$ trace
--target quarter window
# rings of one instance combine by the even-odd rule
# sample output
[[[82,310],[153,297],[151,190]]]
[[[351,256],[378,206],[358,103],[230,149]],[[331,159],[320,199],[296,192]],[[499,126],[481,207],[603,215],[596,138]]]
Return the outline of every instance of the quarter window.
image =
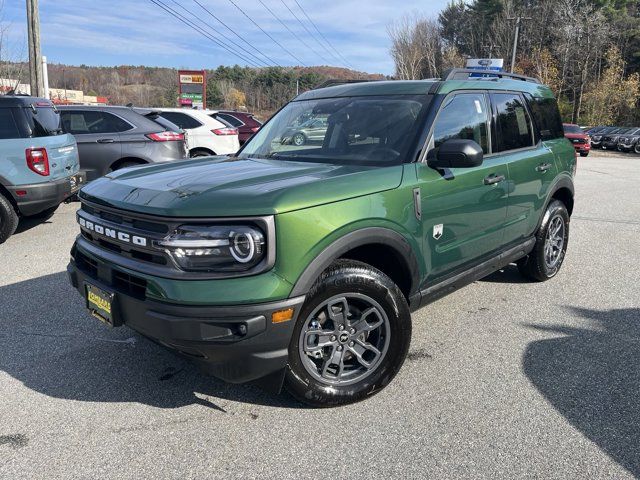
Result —
[[[0,108],[0,139],[14,139],[22,137],[20,134],[12,112],[10,108]]]
[[[529,94],[524,94],[527,100],[534,119],[539,129],[542,140],[551,140],[559,138],[564,138],[564,132],[561,117],[556,100],[552,98],[544,98],[534,97]],[[578,126],[578,131],[570,133],[584,133]]]
[[[244,123],[232,115],[220,113],[216,115],[216,118],[224,120],[232,126],[237,128],[244,125]]]
[[[434,147],[439,148],[445,141],[453,139],[462,139],[473,140],[480,145],[485,154],[489,153],[487,124],[488,120],[488,110],[484,94],[466,93],[456,95],[447,99],[445,104],[442,108],[435,123],[433,139]]]
[[[522,101],[518,95],[512,94],[492,94],[492,100],[495,106],[496,112],[496,136],[497,144],[494,152],[500,152],[529,147],[533,146],[533,134],[531,122],[529,115]]]
[[[99,134],[123,132],[133,128],[131,125],[115,115],[106,112],[98,111],[81,111],[69,110],[61,113],[63,127],[64,131],[75,135],[80,134]]]

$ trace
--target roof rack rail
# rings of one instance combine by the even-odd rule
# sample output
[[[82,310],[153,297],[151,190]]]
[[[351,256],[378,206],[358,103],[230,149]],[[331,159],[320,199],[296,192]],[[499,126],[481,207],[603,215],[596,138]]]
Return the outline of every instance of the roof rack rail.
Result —
[[[471,74],[479,75],[477,79],[496,78],[504,78],[518,80],[540,84],[541,82],[535,78],[517,74],[492,70],[482,70],[463,68],[455,68],[445,72],[444,80],[467,80]]]
[[[314,90],[317,89],[346,84],[364,83],[369,82],[381,81],[377,79],[346,79],[342,80],[338,79],[329,79],[313,88]]]

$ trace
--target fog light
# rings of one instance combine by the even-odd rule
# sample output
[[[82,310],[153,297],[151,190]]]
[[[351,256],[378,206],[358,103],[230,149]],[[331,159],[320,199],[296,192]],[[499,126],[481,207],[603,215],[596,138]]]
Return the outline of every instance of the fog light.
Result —
[[[276,324],[278,323],[282,323],[288,321],[290,321],[293,317],[294,311],[293,307],[288,309],[277,311],[272,313],[272,323]]]

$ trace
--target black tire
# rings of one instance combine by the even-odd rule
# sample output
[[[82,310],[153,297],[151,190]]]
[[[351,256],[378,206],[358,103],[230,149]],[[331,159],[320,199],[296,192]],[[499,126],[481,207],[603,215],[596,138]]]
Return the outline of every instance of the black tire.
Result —
[[[536,235],[536,242],[533,251],[526,257],[517,262],[520,272],[527,278],[538,281],[545,281],[554,277],[560,269],[564,260],[568,243],[570,218],[565,205],[561,201],[553,200],[547,208],[544,215],[542,223]],[[554,242],[549,238],[549,234],[550,228],[554,228],[553,232],[559,221],[562,225],[562,232],[558,234],[558,238],[562,238],[562,244],[558,246],[558,241]],[[550,262],[547,253],[547,248],[549,248],[554,261]]]
[[[587,157],[589,154],[589,152],[580,152],[580,156],[583,157]]]
[[[307,141],[306,137],[303,133],[297,132],[292,138],[292,144],[296,146],[303,146]]]
[[[215,153],[211,153],[205,150],[199,149],[195,149],[189,152],[190,159],[191,158],[195,158],[202,157],[213,156],[217,155]]]
[[[19,221],[18,214],[10,201],[1,194],[0,195],[0,244],[4,243],[16,231]]]
[[[411,317],[406,299],[395,283],[382,272],[364,263],[347,260],[338,260],[331,265],[318,279],[310,291],[299,315],[289,348],[289,365],[286,373],[285,388],[299,401],[315,407],[332,407],[357,402],[382,390],[394,377],[400,369],[407,355],[411,338]],[[336,301],[335,305],[343,305],[337,298],[351,296],[347,307],[350,314],[364,313],[366,302],[358,308],[357,302],[372,300],[381,309],[380,316],[376,314],[381,326],[362,334],[356,327],[364,323],[370,328],[374,328],[363,316],[352,323],[353,318],[335,321],[323,313],[325,320],[321,326],[316,319],[322,315],[313,313],[327,302]],[[319,328],[318,332],[328,332],[322,328],[331,328],[340,338],[332,334],[333,345],[325,347],[332,352],[326,355],[327,359],[309,357],[303,350],[305,332],[309,331],[313,335],[314,330],[309,325]],[[340,361],[343,367],[348,360],[354,368],[350,371],[345,367],[343,371],[352,375],[352,380],[341,381],[336,378],[335,383],[317,377],[322,375],[321,369],[329,357],[335,358],[336,350],[343,352]],[[374,360],[365,360],[365,354],[372,353],[364,349],[360,351],[361,357],[371,365],[365,368],[354,354],[359,345],[372,345],[369,341],[378,343],[379,351]],[[316,360],[321,364],[314,376],[313,372]],[[350,341],[341,338],[348,333],[352,335]],[[330,304],[334,315],[343,311],[333,309],[334,304]],[[340,322],[345,325],[344,331],[338,332]],[[356,375],[361,369],[362,375]]]
[[[636,154],[640,154],[640,139],[636,144],[634,148],[634,151]]]

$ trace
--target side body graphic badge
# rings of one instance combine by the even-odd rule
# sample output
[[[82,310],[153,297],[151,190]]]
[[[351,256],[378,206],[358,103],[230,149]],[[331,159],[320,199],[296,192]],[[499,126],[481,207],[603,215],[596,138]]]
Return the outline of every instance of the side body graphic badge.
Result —
[[[443,224],[438,224],[433,227],[433,235],[434,239],[438,240],[442,237],[443,233]]]

